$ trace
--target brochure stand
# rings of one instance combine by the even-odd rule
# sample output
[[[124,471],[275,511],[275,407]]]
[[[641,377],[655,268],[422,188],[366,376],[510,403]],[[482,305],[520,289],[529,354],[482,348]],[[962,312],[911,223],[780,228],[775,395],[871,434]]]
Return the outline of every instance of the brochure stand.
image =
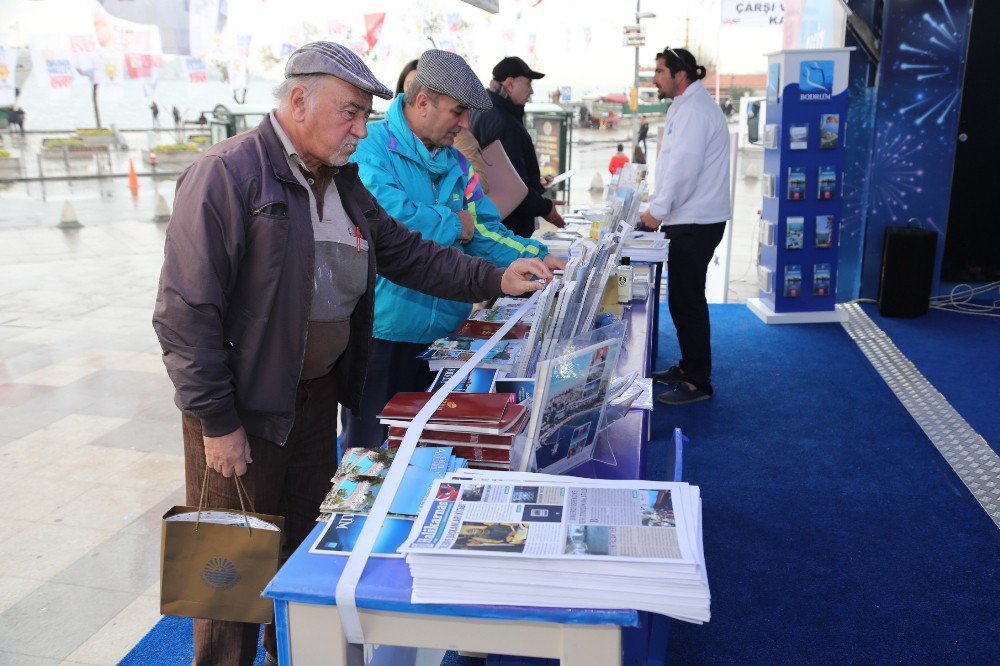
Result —
[[[844,321],[847,315],[836,310],[836,274],[842,210],[844,147],[850,48],[785,50],[769,55],[766,120],[763,130],[764,157],[762,221],[759,242],[759,297],[748,300],[748,307],[766,323],[804,323]]]

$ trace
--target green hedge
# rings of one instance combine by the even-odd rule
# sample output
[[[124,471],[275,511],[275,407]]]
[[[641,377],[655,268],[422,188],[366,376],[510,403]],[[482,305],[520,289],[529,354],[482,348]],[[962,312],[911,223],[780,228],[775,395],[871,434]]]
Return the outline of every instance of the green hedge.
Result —
[[[194,152],[199,152],[198,146],[193,143],[177,143],[175,144],[163,144],[155,146],[152,150],[158,153]]]
[[[11,156],[10,152],[4,149],[0,148],[0,158],[7,158],[11,157]]]
[[[101,135],[113,135],[114,131],[110,129],[100,128],[84,128],[82,129],[77,129],[75,133],[79,136],[86,135],[94,136]]]
[[[85,147],[83,140],[79,138],[50,138],[46,139],[43,139],[42,144],[43,148],[81,147]]]

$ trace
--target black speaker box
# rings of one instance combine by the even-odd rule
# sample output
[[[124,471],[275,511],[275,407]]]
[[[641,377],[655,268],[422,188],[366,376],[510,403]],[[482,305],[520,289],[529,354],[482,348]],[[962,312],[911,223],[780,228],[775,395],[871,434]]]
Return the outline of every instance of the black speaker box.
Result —
[[[888,317],[915,317],[925,314],[928,310],[932,286],[936,249],[937,234],[931,231],[907,227],[887,227],[885,232],[878,300],[879,314]]]

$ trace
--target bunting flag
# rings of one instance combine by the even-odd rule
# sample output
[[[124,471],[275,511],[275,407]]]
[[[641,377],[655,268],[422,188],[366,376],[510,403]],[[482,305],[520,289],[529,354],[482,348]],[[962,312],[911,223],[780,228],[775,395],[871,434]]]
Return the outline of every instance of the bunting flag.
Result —
[[[72,54],[68,37],[64,35],[29,35],[28,42],[31,46],[30,50],[33,70],[40,81],[43,87],[47,89],[51,99],[66,99],[70,98],[74,77],[74,69],[72,63]]]
[[[0,106],[14,105],[16,98],[16,66],[19,53],[19,49],[14,44],[14,37],[12,33],[0,33]]]
[[[184,62],[188,84],[203,84],[207,82],[207,68],[204,60],[196,57],[185,57]]]
[[[380,37],[385,17],[385,12],[376,14],[368,14],[364,15],[365,28],[366,32],[364,38],[369,50],[373,49]]]

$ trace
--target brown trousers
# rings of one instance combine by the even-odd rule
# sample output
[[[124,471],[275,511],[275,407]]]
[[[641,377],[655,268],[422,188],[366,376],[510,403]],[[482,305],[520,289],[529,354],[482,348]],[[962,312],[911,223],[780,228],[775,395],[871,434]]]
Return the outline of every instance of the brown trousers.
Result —
[[[295,420],[286,444],[282,446],[250,435],[249,440],[253,462],[241,479],[256,512],[285,516],[284,550],[286,557],[300,544],[314,527],[320,504],[328,490],[337,466],[336,441],[337,395],[335,378],[331,375],[300,383],[297,390]],[[259,625],[254,624],[194,619],[194,663],[198,666],[251,666],[258,649]],[[193,506],[198,504],[205,467],[204,445],[200,420],[184,413],[182,418],[185,458],[186,502]],[[240,509],[235,483],[214,472],[209,472],[206,505],[211,508]],[[263,640],[264,648],[273,655],[277,653],[274,625],[265,625]]]

